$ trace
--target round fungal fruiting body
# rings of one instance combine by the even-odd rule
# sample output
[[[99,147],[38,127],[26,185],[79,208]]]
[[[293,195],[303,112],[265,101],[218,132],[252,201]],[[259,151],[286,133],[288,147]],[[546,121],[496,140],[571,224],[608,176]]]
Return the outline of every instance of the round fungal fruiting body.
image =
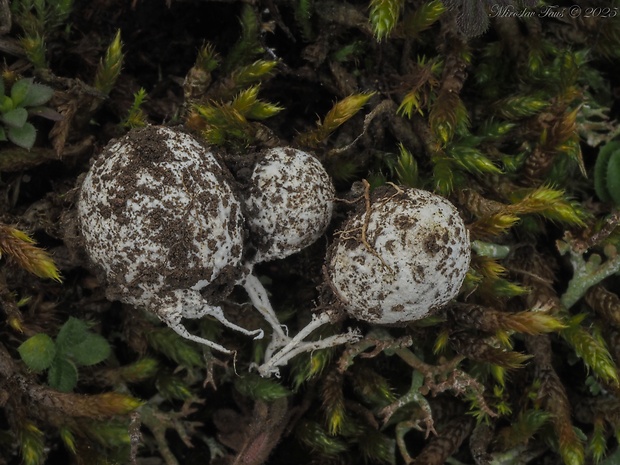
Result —
[[[366,209],[348,218],[328,252],[327,275],[329,284],[344,308],[354,318],[378,325],[399,325],[423,318],[456,297],[469,267],[471,253],[469,235],[455,207],[444,198],[423,190],[394,188],[393,192],[383,188],[381,193],[374,195]],[[338,312],[329,310],[314,315],[312,321],[299,331],[297,335],[270,357],[257,369],[262,376],[277,374],[280,367],[298,354],[359,340],[361,334],[354,330],[315,341],[303,341],[306,337],[318,328],[330,322]]]
[[[86,250],[90,258],[106,279],[108,297],[145,308],[155,313],[170,326],[185,337],[204,343],[223,351],[227,350],[206,340],[190,335],[180,322],[182,317],[195,318],[210,314],[231,328],[251,333],[226,321],[220,308],[210,306],[200,293],[209,294],[216,286],[211,285],[225,280],[234,284],[240,273],[244,238],[243,221],[240,204],[235,198],[224,171],[215,156],[188,134],[165,127],[148,127],[132,132],[107,146],[94,163],[84,179],[78,202],[78,219]]]
[[[245,196],[245,209],[252,241],[257,250],[257,254],[253,261],[260,262],[283,258],[299,251],[315,242],[325,231],[331,219],[335,192],[331,179],[317,158],[307,153],[293,148],[281,147],[270,149],[260,154],[253,170]]]
[[[393,325],[404,324],[427,316],[447,303],[457,295],[469,268],[471,253],[469,236],[464,224],[455,207],[444,198],[427,191],[416,189],[404,189],[385,193],[374,199],[368,211],[356,214],[347,221],[330,249],[328,256],[328,278],[335,293],[348,313],[354,318],[375,324]]]

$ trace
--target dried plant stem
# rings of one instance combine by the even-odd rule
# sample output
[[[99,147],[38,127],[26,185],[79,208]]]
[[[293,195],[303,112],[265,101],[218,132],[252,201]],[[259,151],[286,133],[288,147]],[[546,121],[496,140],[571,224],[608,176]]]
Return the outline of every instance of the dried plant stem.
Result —
[[[141,405],[140,401],[123,394],[112,392],[102,394],[86,395],[60,392],[46,386],[42,386],[37,384],[27,376],[21,373],[19,368],[4,346],[0,343],[0,388],[12,391],[16,390],[24,395],[32,405],[42,410],[41,415],[52,413],[62,416],[98,419],[115,415],[127,414],[134,410]],[[22,396],[17,395],[8,397],[16,402],[23,402]]]

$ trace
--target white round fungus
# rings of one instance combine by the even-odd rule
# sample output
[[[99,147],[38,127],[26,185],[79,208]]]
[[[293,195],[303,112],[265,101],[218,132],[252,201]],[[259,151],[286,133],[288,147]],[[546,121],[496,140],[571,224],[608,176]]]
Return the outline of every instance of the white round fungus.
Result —
[[[258,251],[254,262],[268,261],[286,257],[301,250],[316,241],[325,231],[331,219],[335,192],[331,179],[317,158],[307,153],[293,148],[280,147],[267,150],[261,154],[253,170],[248,189],[245,194],[245,209],[251,236],[251,241]]]
[[[457,295],[469,268],[471,252],[468,232],[455,207],[444,198],[427,191],[416,189],[401,189],[384,192],[381,196],[374,198],[369,211],[361,211],[350,218],[342,228],[328,255],[328,279],[336,295],[351,316],[369,323],[391,325],[402,324],[423,318],[443,306]]]
[[[185,337],[208,345],[224,352],[229,351],[212,342],[189,334],[180,322],[182,317],[193,318],[211,315],[227,326],[246,334],[260,334],[260,331],[247,331],[227,321],[219,307],[214,307],[208,303],[212,293],[215,300],[223,287],[233,287],[240,275],[244,238],[243,220],[240,203],[236,199],[227,180],[228,176],[213,154],[187,133],[169,128],[153,126],[132,131],[120,139],[109,144],[95,161],[84,179],[78,202],[78,219],[86,250],[91,260],[106,278],[108,298],[142,307],[156,314],[171,327]]]

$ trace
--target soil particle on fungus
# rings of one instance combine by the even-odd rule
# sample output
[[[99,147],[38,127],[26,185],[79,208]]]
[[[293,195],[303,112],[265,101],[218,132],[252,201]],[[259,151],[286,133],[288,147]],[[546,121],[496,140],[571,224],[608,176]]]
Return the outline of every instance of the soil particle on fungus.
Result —
[[[359,210],[346,221],[328,253],[327,276],[331,288],[352,317],[371,323],[391,325],[402,324],[425,317],[445,304],[457,295],[469,267],[471,252],[468,232],[455,207],[445,199],[429,192],[417,189],[399,189],[396,193],[385,190],[373,197],[369,210]],[[365,230],[365,240],[361,234]]]
[[[232,275],[238,276],[244,238],[243,221],[239,202],[235,200],[232,189],[226,181],[227,175],[213,154],[186,133],[164,127],[148,127],[131,133],[111,143],[95,161],[83,182],[78,203],[78,219],[86,250],[92,262],[103,274],[108,284],[107,291],[108,298],[148,307],[151,300],[163,292],[187,289],[208,292],[209,285],[223,273],[230,279]]]
[[[250,232],[250,241],[257,251],[255,262],[267,261],[283,258],[299,251],[315,242],[324,232],[331,220],[335,191],[331,180],[318,159],[307,153],[296,149],[279,147],[266,150],[259,154],[244,194],[244,206]]]

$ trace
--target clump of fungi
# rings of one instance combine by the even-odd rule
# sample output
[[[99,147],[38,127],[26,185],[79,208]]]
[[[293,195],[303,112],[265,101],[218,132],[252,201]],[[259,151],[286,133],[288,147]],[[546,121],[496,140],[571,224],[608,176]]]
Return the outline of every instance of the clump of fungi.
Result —
[[[247,330],[228,320],[217,303],[236,285],[244,286],[253,304],[272,327],[272,338],[258,372],[265,377],[274,374],[296,354],[358,340],[359,333],[353,330],[317,341],[303,341],[318,327],[348,316],[374,324],[405,324],[428,315],[456,296],[470,264],[469,235],[455,207],[443,198],[423,190],[392,187],[378,190],[372,196],[366,188],[363,206],[347,220],[327,253],[326,279],[338,305],[313,317],[313,321],[291,338],[285,332],[269,302],[267,292],[251,270],[256,263],[287,257],[312,244],[323,234],[331,220],[335,193],[332,183],[320,162],[311,155],[293,148],[275,148],[259,153],[244,189],[235,189],[233,178],[214,153],[184,131],[154,126],[133,131],[108,146],[92,165],[83,182],[78,202],[78,221],[88,255],[107,283],[107,297],[150,310],[181,336],[228,354],[230,349],[188,332],[181,319],[211,316],[230,329],[259,339],[263,330]],[[246,247],[256,250],[246,258]]]

